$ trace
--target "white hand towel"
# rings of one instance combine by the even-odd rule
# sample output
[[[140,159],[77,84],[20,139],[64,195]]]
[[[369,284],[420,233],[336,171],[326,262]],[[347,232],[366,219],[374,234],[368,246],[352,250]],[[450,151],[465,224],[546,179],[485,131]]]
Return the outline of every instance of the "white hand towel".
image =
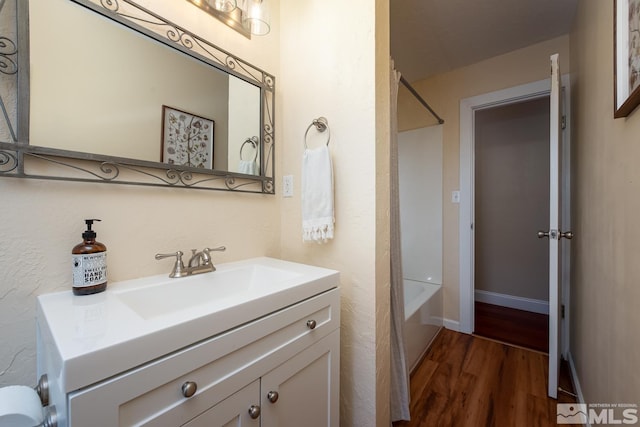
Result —
[[[252,175],[256,175],[256,164],[253,160],[249,161],[244,160],[240,160],[239,163],[239,173],[247,174]]]
[[[334,214],[333,173],[329,150],[326,145],[315,149],[306,149],[303,154],[302,171],[302,187],[301,191],[303,232],[303,241],[315,241],[319,243],[325,243],[334,237],[334,225],[335,221]]]

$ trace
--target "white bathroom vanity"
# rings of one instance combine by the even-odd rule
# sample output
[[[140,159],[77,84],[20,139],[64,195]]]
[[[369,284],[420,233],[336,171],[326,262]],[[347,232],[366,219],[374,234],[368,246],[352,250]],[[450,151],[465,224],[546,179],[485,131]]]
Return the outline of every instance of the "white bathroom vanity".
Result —
[[[339,426],[339,384],[340,318],[339,275],[336,271],[268,258],[255,259],[219,265],[215,272],[178,279],[157,276],[109,284],[106,293],[75,297],[71,291],[38,296],[38,373],[48,375],[50,403],[56,406],[58,426],[82,427],[145,426]]]

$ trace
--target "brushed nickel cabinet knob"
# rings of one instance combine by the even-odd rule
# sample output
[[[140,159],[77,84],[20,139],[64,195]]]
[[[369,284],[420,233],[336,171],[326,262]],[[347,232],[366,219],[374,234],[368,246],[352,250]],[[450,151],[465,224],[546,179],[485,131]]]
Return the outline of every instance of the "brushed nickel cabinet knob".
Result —
[[[193,396],[195,393],[197,389],[197,385],[196,383],[191,381],[188,381],[183,384],[181,389],[182,393],[182,394],[185,398],[189,398]]]
[[[310,329],[314,330],[317,324],[315,320],[308,320],[306,324],[309,329]]]

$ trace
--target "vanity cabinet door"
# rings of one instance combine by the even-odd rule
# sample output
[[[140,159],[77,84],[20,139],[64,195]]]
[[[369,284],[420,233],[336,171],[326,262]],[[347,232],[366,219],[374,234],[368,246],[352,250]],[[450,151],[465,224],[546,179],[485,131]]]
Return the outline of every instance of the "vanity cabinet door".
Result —
[[[340,330],[338,329],[288,360],[262,377],[261,382],[261,396],[262,420],[261,427],[339,427],[339,348]]]
[[[164,357],[68,395],[69,427],[111,427],[120,426],[171,427],[183,425],[216,405],[245,386],[301,352],[306,348],[311,347],[339,329],[339,293],[336,288],[289,307]],[[189,383],[195,383],[196,392],[187,398],[183,388]],[[245,411],[254,403],[248,401]]]
[[[213,426],[232,427],[256,427],[260,426],[259,403],[260,385],[260,381],[257,380],[240,390],[189,422],[183,425],[183,427],[209,427]]]

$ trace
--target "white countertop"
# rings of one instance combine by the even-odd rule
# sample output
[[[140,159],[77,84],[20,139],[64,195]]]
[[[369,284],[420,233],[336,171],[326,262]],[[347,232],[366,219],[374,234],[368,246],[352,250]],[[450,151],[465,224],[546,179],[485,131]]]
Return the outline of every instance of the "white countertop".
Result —
[[[338,286],[339,275],[337,271],[264,257],[217,265],[217,271],[183,278],[168,279],[167,274],[113,283],[109,283],[106,291],[98,294],[77,297],[70,291],[42,295],[38,297],[37,321],[43,343],[41,351],[56,351],[50,356],[59,367],[59,373],[66,392],[79,389],[258,318]],[[210,279],[253,264],[289,272],[284,279],[272,282],[267,286],[256,286],[236,292],[229,296],[204,295],[196,304],[183,309],[165,297],[154,300],[156,286],[183,287],[186,294],[195,282]],[[148,312],[145,308],[147,300],[141,300],[140,296],[148,297]],[[138,291],[148,287],[148,293]],[[132,295],[137,295],[132,303]]]

